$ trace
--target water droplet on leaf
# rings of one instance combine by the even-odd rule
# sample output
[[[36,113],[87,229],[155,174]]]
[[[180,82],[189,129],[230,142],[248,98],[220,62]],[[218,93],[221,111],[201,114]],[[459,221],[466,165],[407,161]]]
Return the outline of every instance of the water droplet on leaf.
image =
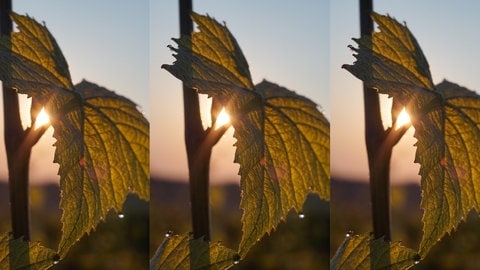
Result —
[[[119,213],[118,214],[118,218],[122,219],[126,216],[121,212]]]
[[[298,216],[300,219],[304,219],[305,218],[305,214],[301,212],[298,214]]]
[[[234,259],[234,262],[232,262],[236,265],[240,263],[240,260],[241,258],[239,254],[236,254],[233,259]]]
[[[59,254],[55,254],[53,258],[53,264],[58,264],[60,260],[60,255]]]
[[[414,263],[415,265],[420,263],[421,257],[419,254],[416,254],[414,258]]]
[[[165,233],[165,237],[169,238],[170,237],[173,235],[173,231],[170,230]]]

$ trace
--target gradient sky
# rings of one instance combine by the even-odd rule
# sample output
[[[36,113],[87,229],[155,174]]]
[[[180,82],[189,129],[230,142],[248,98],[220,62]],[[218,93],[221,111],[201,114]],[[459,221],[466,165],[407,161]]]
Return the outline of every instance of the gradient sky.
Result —
[[[328,70],[329,44],[328,39],[329,1],[321,1],[234,1],[194,1],[193,8],[197,13],[213,16],[220,22],[224,21],[237,40],[248,62],[254,83],[258,83],[264,78],[295,91],[308,97],[321,106],[321,110],[329,117],[330,113],[328,84],[329,80]],[[181,83],[165,70],[160,69],[161,64],[173,62],[172,52],[166,46],[172,43],[171,38],[179,36],[178,15],[178,1],[151,1],[150,12],[150,80],[151,113],[158,117],[153,117],[151,123],[151,175],[182,179],[186,179],[187,173],[186,155],[183,139],[183,111]],[[233,146],[232,130],[229,131],[214,149],[211,164],[211,181],[215,183],[229,181],[238,181],[238,165],[233,164],[234,150]]]
[[[340,67],[344,64],[355,61],[347,45],[352,44],[351,37],[359,37],[358,0],[314,1],[206,1],[194,1],[194,11],[203,14],[207,13],[221,21],[225,21],[239,43],[249,63],[254,84],[265,78],[306,96],[318,103],[331,122],[331,153],[332,175],[365,180],[368,176],[363,134],[363,115],[361,82]],[[39,1],[13,0],[14,10],[22,14],[26,13],[45,23],[57,40],[70,66],[70,70],[74,83],[85,78],[128,97],[140,105],[151,122],[151,174],[157,176],[186,179],[186,157],[183,141],[183,115],[181,85],[178,80],[160,68],[161,64],[172,63],[173,59],[167,45],[172,44],[171,37],[178,37],[178,1],[137,1],[133,4],[124,0],[96,1]],[[473,90],[480,89],[480,79],[476,66],[480,57],[480,35],[471,30],[480,23],[480,19],[475,12],[480,9],[480,2],[474,1],[451,2],[423,1],[383,1],[374,1],[374,9],[381,14],[389,13],[400,21],[405,21],[417,39],[429,62],[434,82],[438,83],[445,78]],[[234,142],[231,129],[215,148],[212,160],[212,182],[237,181],[238,165],[233,164]],[[395,149],[392,164],[392,182],[418,181],[418,165],[414,165],[413,128]],[[49,132],[34,149],[31,165],[32,182],[46,180],[58,181],[56,174],[58,167],[53,162],[53,140]],[[0,151],[0,179],[7,175],[4,151]],[[385,115],[390,114],[385,106]],[[0,132],[1,141],[4,133]]]
[[[477,13],[480,8],[480,1],[457,1],[453,2],[445,1],[440,2],[431,0],[427,1],[385,1],[374,1],[374,11],[383,14],[389,14],[401,22],[405,21],[419,43],[429,63],[434,83],[438,83],[445,79],[459,84],[472,90],[480,90],[480,78],[477,66],[480,58],[480,35],[478,31],[473,31],[480,23],[480,18]],[[351,64],[354,60],[351,50],[346,47],[350,44],[354,44],[351,37],[359,37],[359,29],[358,0],[337,0],[330,2],[330,63],[331,129],[331,161],[332,175],[364,180],[368,178],[366,151],[364,146],[363,127],[363,119],[362,90],[360,81],[346,71],[340,68],[342,64]],[[391,177],[393,182],[418,182],[418,165],[413,163],[415,151],[413,145],[416,141],[413,137],[413,129],[411,129],[396,147],[393,154]],[[389,114],[387,109],[384,113]]]
[[[84,78],[107,88],[127,97],[139,105],[149,119],[148,85],[149,37],[149,2],[145,0],[137,1],[116,0],[102,1],[89,0],[85,1],[37,0],[13,0],[13,10],[18,13],[23,14],[27,13],[38,21],[46,23],[47,27],[56,39],[69,65],[73,82],[77,83]],[[58,165],[52,163],[54,149],[51,145],[56,141],[51,137],[52,133],[51,128],[33,149],[30,172],[32,183],[47,181],[59,182],[57,174]],[[5,153],[3,149],[0,153],[0,179],[6,179],[7,174]],[[3,115],[0,120],[0,139],[3,148]]]

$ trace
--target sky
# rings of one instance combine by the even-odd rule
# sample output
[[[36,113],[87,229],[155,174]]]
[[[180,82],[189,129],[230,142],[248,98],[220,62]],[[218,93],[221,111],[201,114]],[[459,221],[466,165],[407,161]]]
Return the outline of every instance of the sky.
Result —
[[[480,23],[480,18],[477,13],[480,8],[480,1],[443,1],[440,6],[437,1],[415,1],[411,0],[397,1],[383,1],[374,1],[374,11],[392,16],[401,22],[405,21],[421,47],[429,63],[432,76],[435,85],[445,79],[476,91],[480,90],[480,78],[477,67],[480,57],[480,51],[477,46],[480,42],[480,35],[477,31],[473,31]],[[351,38],[359,38],[359,28],[358,1],[350,0],[330,1],[330,71],[331,143],[331,175],[358,180],[368,180],[368,169],[363,132],[363,98],[361,82],[352,75],[341,68],[341,64],[351,64],[354,60],[353,53],[347,46],[354,43]],[[413,145],[416,141],[413,137],[413,127],[394,149],[391,168],[391,183],[419,182],[418,170],[419,166],[413,163],[415,150]],[[383,115],[389,114],[389,109],[383,105]],[[386,118],[384,124],[389,125]]]
[[[13,0],[13,10],[20,14],[28,14],[40,22],[44,21],[59,45],[69,65],[71,77],[75,84],[85,79],[114,91],[118,94],[125,96],[139,105],[144,114],[149,118],[149,98],[148,94],[149,76],[148,70],[149,56],[149,4],[148,0],[134,1],[119,0],[97,1],[92,0],[80,1],[42,0]],[[60,181],[57,175],[58,165],[53,163],[54,149],[51,145],[56,141],[52,138],[52,127],[33,149],[30,170],[30,182],[35,183]],[[7,169],[5,150],[0,150],[0,179],[6,179]],[[3,149],[3,115],[0,119],[0,134],[1,146]]]
[[[311,98],[327,116],[331,123],[331,175],[366,181],[368,174],[363,132],[363,112],[361,82],[340,66],[354,62],[352,51],[346,47],[354,42],[350,38],[359,36],[358,1],[351,0],[321,1],[235,1],[206,0],[194,2],[194,10],[201,14],[207,13],[220,21],[224,21],[239,43],[249,64],[254,83],[267,79]],[[159,66],[169,64],[175,60],[166,45],[173,44],[171,37],[178,37],[178,0],[129,2],[116,0],[103,1],[13,0],[13,7],[16,12],[29,15],[45,23],[55,37],[69,64],[73,81],[78,82],[85,78],[128,97],[139,105],[151,123],[151,175],[185,180],[187,174],[186,155],[183,140],[183,112],[181,83]],[[480,6],[477,1],[443,2],[441,6],[435,1],[383,1],[374,1],[374,10],[383,14],[387,13],[401,21],[405,21],[417,39],[430,64],[434,82],[439,83],[445,78],[473,90],[480,89],[480,76],[475,72],[480,53],[480,36],[471,30],[480,23],[480,19],[475,12]],[[412,128],[395,148],[392,163],[392,179],[393,183],[418,182],[418,165],[414,163],[414,141]],[[234,149],[231,129],[214,149],[211,165],[212,182],[238,181],[238,165],[233,163]],[[51,129],[34,149],[31,164],[31,181],[58,181],[57,172],[58,166],[53,163],[53,141]],[[5,179],[7,172],[4,151],[0,151],[0,178]],[[388,107],[383,106],[384,115],[388,115]],[[1,141],[4,133],[0,132]]]
[[[328,70],[329,56],[329,13],[329,1],[253,1],[221,1],[205,0],[193,2],[193,10],[198,13],[211,15],[220,22],[224,21],[237,40],[248,62],[254,83],[260,83],[264,78],[310,98],[319,105],[320,110],[330,117],[329,76]],[[150,1],[150,98],[155,105],[151,106],[152,119],[151,124],[151,172],[152,176],[186,180],[188,175],[183,133],[183,110],[181,82],[160,67],[163,64],[170,64],[175,60],[166,45],[173,44],[170,38],[179,36],[178,13],[178,1]],[[235,141],[232,137],[233,131],[231,128],[214,148],[211,163],[211,183],[238,182],[238,165],[233,163]],[[207,110],[208,106],[203,106],[202,110]]]

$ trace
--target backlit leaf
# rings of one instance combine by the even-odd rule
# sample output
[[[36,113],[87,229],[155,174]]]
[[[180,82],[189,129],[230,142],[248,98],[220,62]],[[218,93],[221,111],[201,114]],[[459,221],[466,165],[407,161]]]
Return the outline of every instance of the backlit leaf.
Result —
[[[12,270],[17,269],[28,269],[37,270],[46,269],[53,265],[59,258],[55,251],[41,246],[38,242],[28,242],[18,239],[13,240],[8,233],[5,233],[0,236],[0,269],[8,269]]]
[[[253,85],[247,63],[236,41],[227,28],[209,17],[193,14],[193,18],[199,27],[199,32],[194,32],[191,39],[186,37],[176,40],[178,48],[174,49],[176,61],[173,65],[162,66],[186,84],[202,93],[211,96],[225,107],[235,131],[234,135],[237,140],[236,146],[235,161],[240,164],[241,186],[242,194],[241,207],[243,211],[242,222],[243,236],[238,250],[243,257],[248,251],[265,233],[270,232],[283,219],[291,208],[301,210],[307,194],[311,192],[318,193],[324,200],[329,200],[329,124],[326,118],[319,112],[315,103],[287,89],[266,81]]]
[[[159,270],[163,269],[176,270],[216,269],[221,270],[225,269],[231,266],[239,260],[239,256],[236,252],[221,245],[217,242],[215,243],[211,243],[198,239],[193,240],[186,236],[177,235],[166,237],[154,255],[150,262],[150,270]]]
[[[361,235],[349,236],[343,242],[330,262],[330,269],[335,270],[340,269],[345,270],[356,269],[354,270],[395,269],[406,269],[414,265],[416,261],[418,262],[420,258],[418,254],[414,250],[401,246],[399,242],[387,242],[382,238],[373,240],[369,234],[363,234]]]
[[[43,105],[50,118],[56,140],[54,161],[59,164],[61,196],[60,206],[63,210],[62,219],[62,236],[58,250],[62,257],[75,242],[86,233],[92,230],[110,209],[120,210],[128,192],[137,193],[142,199],[149,200],[149,127],[148,122],[133,102],[106,89],[89,82],[84,81],[74,86],[71,82],[67,64],[58,46],[46,27],[39,24],[29,17],[14,14],[12,18],[19,28],[19,32],[13,32],[11,40],[5,37],[1,41],[0,57],[1,63],[0,78],[5,85],[15,89],[20,93],[31,96]]]
[[[64,212],[62,217],[63,227],[63,237],[59,247],[60,252],[73,245],[77,238],[81,237],[85,231],[96,226],[99,220],[103,219],[110,208],[120,211],[128,193],[132,192],[137,193],[142,199],[149,200],[149,132],[148,123],[132,102],[106,89],[85,81],[75,85],[75,91],[83,97],[83,106],[68,114],[74,117],[53,123],[55,130],[54,135],[57,139],[55,160],[60,164],[62,199],[60,204]]]
[[[381,31],[373,33],[372,38],[364,37],[357,41],[359,48],[355,49],[357,61],[352,65],[343,66],[368,85],[400,101],[406,108],[411,118],[417,140],[417,148],[415,161],[421,165],[420,172],[421,177],[422,199],[421,205],[424,210],[423,221],[424,235],[420,245],[420,254],[425,255],[436,242],[448,232],[452,231],[472,208],[480,209],[480,98],[476,93],[452,83],[445,81],[436,86],[433,85],[427,62],[417,42],[406,26],[400,24],[390,17],[374,14],[373,18]]]

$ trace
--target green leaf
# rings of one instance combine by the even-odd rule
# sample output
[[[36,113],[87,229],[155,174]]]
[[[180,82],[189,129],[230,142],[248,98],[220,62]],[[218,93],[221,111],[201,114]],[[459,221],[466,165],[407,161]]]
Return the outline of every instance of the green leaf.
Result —
[[[6,86],[16,89],[20,93],[31,96],[43,105],[50,118],[54,131],[53,135],[56,139],[54,161],[59,164],[61,196],[60,206],[63,210],[62,221],[62,236],[58,249],[62,258],[75,242],[86,233],[90,232],[106,215],[110,209],[120,210],[128,192],[137,193],[142,199],[149,200],[149,127],[148,122],[133,102],[104,88],[85,81],[73,86],[65,60],[58,46],[46,27],[39,24],[29,17],[14,14],[12,18],[19,28],[19,32],[14,32],[11,39],[6,37],[1,39],[0,56],[1,66],[0,78]]]
[[[84,81],[75,86],[75,90],[82,98],[82,106],[68,114],[73,117],[53,123],[55,131],[54,135],[57,139],[55,159],[60,165],[61,186],[62,194],[60,205],[64,212],[62,217],[63,227],[63,237],[59,247],[60,252],[66,251],[76,240],[102,220],[111,208],[120,211],[128,193],[133,192],[139,195],[142,199],[149,200],[149,132],[148,123],[132,102],[106,89],[91,83]]]
[[[330,269],[341,269],[345,270],[352,269],[364,270],[385,269],[406,269],[417,263],[420,259],[419,255],[414,250],[401,246],[399,242],[387,242],[382,238],[374,240],[369,234],[361,234],[363,235],[347,236],[346,238],[330,262]]]
[[[217,269],[222,270],[227,268],[238,262],[239,256],[236,252],[223,246],[219,242],[211,243],[198,239],[193,240],[186,236],[175,235],[166,237],[165,239],[157,250],[150,262],[150,269],[153,270],[167,269],[176,270],[184,270],[209,269],[213,270]]]
[[[13,86],[18,85],[22,88],[31,90],[36,88],[37,96],[41,94],[44,99],[48,99],[49,92],[45,89],[56,87],[71,90],[73,86],[71,82],[68,66],[58,45],[55,40],[46,27],[39,24],[32,18],[12,13],[11,17],[13,21],[17,26],[19,32],[12,32],[11,38],[5,37],[1,38],[0,43],[0,59],[2,64],[1,71],[2,81]]]
[[[8,233],[5,233],[0,236],[0,269],[11,269],[9,270],[18,269],[47,269],[60,259],[54,250],[40,246],[39,242],[27,242],[20,239],[12,239]]]
[[[313,102],[287,89],[266,81],[253,86],[247,63],[236,41],[227,28],[209,17],[193,14],[193,18],[199,28],[199,32],[194,32],[191,39],[185,36],[176,41],[179,49],[174,49],[176,61],[173,65],[164,65],[163,67],[186,84],[202,93],[211,96],[225,107],[235,130],[236,146],[235,162],[240,164],[242,199],[241,201],[243,236],[238,250],[243,257],[248,251],[265,233],[270,232],[283,219],[291,208],[301,210],[307,194],[313,192],[320,194],[321,198],[329,201],[329,143],[329,122],[318,110]]]
[[[422,194],[421,206],[424,210],[423,221],[424,236],[420,244],[420,254],[426,255],[432,246],[448,232],[452,231],[472,208],[480,209],[480,173],[478,169],[480,165],[480,128],[480,99],[476,93],[452,83],[445,81],[434,87],[427,62],[417,42],[406,26],[400,24],[390,17],[374,14],[373,19],[378,23],[380,31],[373,33],[372,38],[364,37],[357,41],[359,48],[355,49],[357,61],[352,65],[343,66],[368,85],[375,88],[381,93],[388,94],[405,106],[411,118],[417,140],[417,148],[415,161],[421,165],[420,169]]]

